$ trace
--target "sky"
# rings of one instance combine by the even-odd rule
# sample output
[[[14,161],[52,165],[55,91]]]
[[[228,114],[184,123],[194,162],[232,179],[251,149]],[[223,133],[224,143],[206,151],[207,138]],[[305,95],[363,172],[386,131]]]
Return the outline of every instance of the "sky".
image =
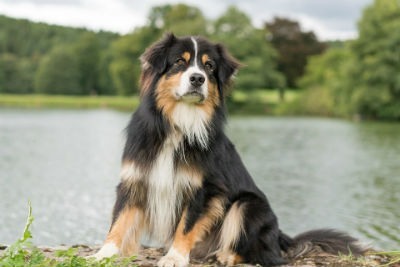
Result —
[[[94,30],[105,30],[117,32],[124,34],[130,32],[135,28],[146,24],[149,11],[154,6],[170,3],[184,3],[199,7],[207,18],[214,19],[221,15],[231,5],[235,5],[250,16],[255,26],[260,27],[267,21],[271,21],[274,16],[282,16],[299,21],[303,29],[314,31],[320,40],[333,40],[338,39],[343,40],[357,37],[357,23],[361,16],[363,8],[373,2],[373,0],[218,0],[183,0],[179,1],[167,0],[49,0],[0,0],[0,14],[20,18],[24,18],[39,22],[61,25],[88,28]]]

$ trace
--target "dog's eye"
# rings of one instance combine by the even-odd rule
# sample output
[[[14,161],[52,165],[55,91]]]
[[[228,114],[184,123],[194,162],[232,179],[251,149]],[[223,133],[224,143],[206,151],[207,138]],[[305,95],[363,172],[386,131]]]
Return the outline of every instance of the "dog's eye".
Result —
[[[175,60],[175,64],[178,65],[185,65],[186,63],[186,61],[182,58],[178,58]]]
[[[212,61],[208,61],[204,63],[206,64],[204,65],[207,70],[212,71],[213,71],[215,67],[213,62]]]

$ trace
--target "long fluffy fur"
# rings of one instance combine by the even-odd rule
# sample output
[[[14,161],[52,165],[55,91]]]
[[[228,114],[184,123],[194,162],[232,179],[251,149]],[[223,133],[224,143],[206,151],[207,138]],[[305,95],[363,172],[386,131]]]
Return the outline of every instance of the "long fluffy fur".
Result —
[[[362,254],[365,250],[356,244],[355,239],[343,233],[332,230],[319,230],[307,232],[292,238],[280,231],[277,219],[264,194],[255,184],[242,162],[234,146],[224,132],[225,115],[224,98],[232,78],[240,65],[226,50],[222,45],[210,43],[206,39],[195,37],[178,38],[169,34],[148,49],[141,58],[143,66],[142,79],[141,104],[132,117],[127,129],[127,139],[123,155],[123,164],[122,179],[117,191],[117,199],[113,213],[113,224],[125,208],[134,207],[143,211],[143,223],[148,235],[168,246],[177,243],[178,223],[184,215],[183,232],[178,234],[192,237],[195,247],[188,246],[192,256],[206,257],[210,255],[217,255],[221,263],[230,265],[241,261],[266,266],[280,265],[286,262],[283,256],[291,258],[307,253],[312,247],[317,246],[329,253],[345,253]],[[174,99],[175,95],[171,93],[189,66],[194,65],[205,75],[207,95],[215,95],[214,99],[197,104],[187,104]],[[170,256],[176,255],[178,250],[172,246]],[[211,58],[212,62],[202,62]],[[178,58],[183,54],[184,58]]]

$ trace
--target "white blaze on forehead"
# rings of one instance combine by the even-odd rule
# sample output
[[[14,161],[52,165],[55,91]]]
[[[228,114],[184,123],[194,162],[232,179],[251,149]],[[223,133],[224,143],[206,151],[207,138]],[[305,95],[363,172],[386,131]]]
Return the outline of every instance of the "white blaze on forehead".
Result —
[[[207,75],[204,70],[200,69],[198,65],[198,55],[199,57],[198,48],[198,44],[195,38],[191,36],[191,41],[193,42],[194,50],[193,65],[189,66],[186,71],[184,71],[181,77],[180,81],[180,85],[175,90],[176,95],[180,97],[181,96],[187,93],[188,91],[192,86],[190,82],[190,78],[192,74],[199,73],[203,75],[205,79],[205,80],[204,84],[200,87],[202,90],[204,97],[207,98],[208,94],[208,79]]]
[[[197,42],[194,37],[191,37],[191,39],[194,45],[194,49],[195,53],[194,58],[194,66],[197,67],[198,67],[197,63],[198,51],[198,46]]]

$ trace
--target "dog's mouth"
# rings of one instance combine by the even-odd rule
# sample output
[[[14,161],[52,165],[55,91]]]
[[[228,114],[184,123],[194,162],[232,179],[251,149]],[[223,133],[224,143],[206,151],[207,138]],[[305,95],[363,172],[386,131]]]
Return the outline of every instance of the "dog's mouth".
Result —
[[[190,91],[181,96],[180,99],[185,102],[195,104],[199,104],[205,101],[205,96],[198,90],[190,90]]]

